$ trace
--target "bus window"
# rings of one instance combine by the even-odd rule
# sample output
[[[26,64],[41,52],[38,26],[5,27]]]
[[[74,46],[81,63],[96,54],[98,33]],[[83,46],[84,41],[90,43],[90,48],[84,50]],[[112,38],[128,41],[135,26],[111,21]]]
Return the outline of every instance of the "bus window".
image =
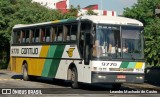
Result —
[[[70,41],[70,31],[71,25],[65,25],[64,28],[64,35],[63,40],[66,41]]]
[[[45,38],[46,42],[50,42],[50,28],[48,28],[50,27],[46,28]]]
[[[29,40],[30,43],[34,42],[34,32],[33,34],[34,30],[35,29],[31,29],[30,32],[30,42]]]
[[[36,29],[35,32],[35,36],[34,39],[35,37],[35,42],[40,42],[39,37],[39,29]]]
[[[57,41],[62,41],[63,28],[63,26],[58,26],[58,30],[56,35],[57,37]]]
[[[41,38],[40,36],[40,42],[45,42],[45,28],[41,28],[40,31],[41,36],[40,34]]]
[[[80,31],[80,36],[79,40],[80,38],[79,44],[80,52],[83,57],[84,51],[83,53],[84,49],[84,33],[89,32],[91,29],[91,23],[86,22],[82,22],[81,24]]]
[[[81,25],[81,31],[86,32],[84,33],[91,31],[91,23],[87,22],[83,23]]]
[[[19,42],[24,43],[25,43],[25,30],[21,30],[21,41]]]
[[[14,36],[13,43],[20,43],[20,31],[14,31],[13,34],[14,32]]]
[[[50,31],[51,33],[51,38],[52,42],[56,41],[56,30],[57,32],[56,27],[51,27]]]
[[[33,32],[32,42],[39,42],[40,41],[39,38],[39,29],[34,29],[32,30]]]
[[[25,39],[26,43],[29,43],[29,30],[24,31],[26,32],[26,36]]]
[[[95,44],[93,46],[93,57],[105,57],[120,58],[121,56],[120,47],[121,49],[120,33],[120,28],[115,26],[99,25],[97,27],[95,38],[94,36],[95,42],[94,42]]]
[[[74,25],[72,25],[71,30],[71,41],[75,41],[76,40],[76,36],[78,28],[78,25],[76,24]]]

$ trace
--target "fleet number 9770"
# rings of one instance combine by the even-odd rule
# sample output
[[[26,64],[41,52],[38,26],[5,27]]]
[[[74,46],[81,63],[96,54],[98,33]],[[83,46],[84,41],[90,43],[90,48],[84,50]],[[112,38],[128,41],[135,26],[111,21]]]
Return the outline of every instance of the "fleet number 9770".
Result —
[[[117,66],[117,63],[112,63],[102,62],[102,66]]]

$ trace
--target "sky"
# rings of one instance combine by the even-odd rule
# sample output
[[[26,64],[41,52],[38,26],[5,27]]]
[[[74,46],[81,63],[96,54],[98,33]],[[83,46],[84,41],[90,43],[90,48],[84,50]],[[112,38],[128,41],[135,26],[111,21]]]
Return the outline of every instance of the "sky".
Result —
[[[70,5],[74,5],[76,7],[78,5],[80,5],[81,8],[83,8],[89,5],[98,4],[99,5],[99,9],[101,9],[101,1],[102,3],[102,8],[103,10],[116,11],[118,15],[121,15],[123,13],[123,9],[127,7],[131,7],[131,6],[135,4],[133,3],[137,3],[137,0],[70,0]]]

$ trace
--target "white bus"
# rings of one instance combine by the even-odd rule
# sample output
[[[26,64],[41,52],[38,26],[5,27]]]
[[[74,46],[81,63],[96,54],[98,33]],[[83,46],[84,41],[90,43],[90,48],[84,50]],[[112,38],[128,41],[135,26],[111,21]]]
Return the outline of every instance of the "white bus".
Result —
[[[36,76],[40,76],[59,79],[67,80],[71,81],[73,88],[78,88],[80,82],[85,83],[95,84],[99,83],[104,84],[109,83],[115,88],[120,88],[122,83],[144,83],[144,70],[145,66],[143,50],[143,34],[142,32],[143,28],[143,24],[136,20],[123,17],[94,16],[81,16],[83,17],[62,20],[26,25],[19,24],[14,26],[11,39],[11,67],[12,71],[24,74],[23,75],[24,80],[29,80],[35,78]]]

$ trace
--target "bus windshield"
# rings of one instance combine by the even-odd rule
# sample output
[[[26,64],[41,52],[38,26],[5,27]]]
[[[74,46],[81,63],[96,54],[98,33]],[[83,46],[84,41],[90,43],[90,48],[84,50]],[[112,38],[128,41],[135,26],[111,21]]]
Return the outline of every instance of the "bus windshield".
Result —
[[[142,48],[143,48],[142,38],[141,31],[142,29],[135,27],[122,27],[122,47],[126,49],[124,50],[123,51],[123,58],[128,58],[137,59],[141,59],[145,58],[143,56]]]
[[[93,57],[110,58],[122,58],[137,59],[141,59],[143,58],[142,51],[142,44],[141,32],[140,28],[135,27],[131,27],[125,26],[127,27],[113,26],[101,25],[97,25],[96,28],[96,33],[94,37],[95,42],[94,40],[93,51]],[[121,31],[120,29],[121,27]]]

